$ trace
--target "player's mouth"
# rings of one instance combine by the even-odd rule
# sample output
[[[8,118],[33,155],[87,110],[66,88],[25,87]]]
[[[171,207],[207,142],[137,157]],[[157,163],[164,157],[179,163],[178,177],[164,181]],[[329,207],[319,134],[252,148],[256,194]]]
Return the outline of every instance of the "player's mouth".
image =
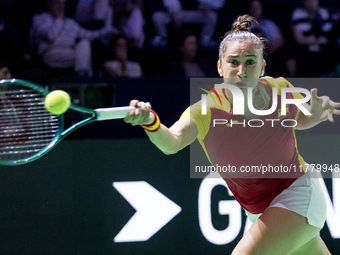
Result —
[[[246,87],[247,85],[245,82],[241,81],[237,81],[234,83],[237,87],[242,88]]]

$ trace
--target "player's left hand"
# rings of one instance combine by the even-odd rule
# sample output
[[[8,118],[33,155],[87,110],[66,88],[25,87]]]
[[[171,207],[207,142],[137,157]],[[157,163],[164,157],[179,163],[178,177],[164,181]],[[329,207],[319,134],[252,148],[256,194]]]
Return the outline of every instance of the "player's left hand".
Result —
[[[340,110],[335,108],[340,108],[340,103],[332,101],[328,96],[318,96],[317,93],[317,88],[316,90],[315,88],[311,90],[311,99],[310,103],[311,107],[310,110],[312,114],[313,118],[317,119],[321,121],[326,121],[327,119],[331,122],[334,122],[333,114],[338,115],[340,115]]]

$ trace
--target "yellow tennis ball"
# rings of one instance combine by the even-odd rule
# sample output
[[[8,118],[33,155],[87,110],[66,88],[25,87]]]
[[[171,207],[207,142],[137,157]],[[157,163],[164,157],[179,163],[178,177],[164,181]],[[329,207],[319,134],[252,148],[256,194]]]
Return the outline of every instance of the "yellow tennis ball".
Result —
[[[55,115],[59,115],[62,114],[67,111],[71,104],[71,99],[69,95],[69,94],[64,91],[60,90],[56,90],[51,92],[45,97],[45,108],[51,113]]]

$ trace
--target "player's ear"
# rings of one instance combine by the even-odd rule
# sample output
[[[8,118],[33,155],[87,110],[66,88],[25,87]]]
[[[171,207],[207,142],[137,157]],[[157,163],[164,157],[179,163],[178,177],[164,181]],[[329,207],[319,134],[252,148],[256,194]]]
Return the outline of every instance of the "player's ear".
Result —
[[[217,62],[217,68],[218,72],[221,77],[223,76],[221,64],[219,59]]]
[[[263,60],[261,72],[260,76],[263,76],[265,72],[266,61],[264,60]]]

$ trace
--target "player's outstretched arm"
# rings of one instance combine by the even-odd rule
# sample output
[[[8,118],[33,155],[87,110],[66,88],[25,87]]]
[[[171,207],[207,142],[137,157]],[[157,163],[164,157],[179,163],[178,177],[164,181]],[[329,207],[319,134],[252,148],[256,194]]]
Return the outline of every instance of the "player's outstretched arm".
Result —
[[[334,122],[333,114],[340,115],[340,110],[336,108],[340,108],[340,103],[334,102],[327,96],[317,96],[317,89],[311,89],[311,96],[310,105],[305,104],[306,107],[312,115],[311,116],[307,116],[300,112],[297,117],[298,124],[297,129],[307,129],[312,127],[318,124],[323,121],[327,121]]]
[[[196,138],[198,133],[197,128],[194,122],[189,119],[181,119],[176,122],[169,128],[162,124],[161,123],[159,129],[155,132],[146,131],[147,134],[151,141],[165,154],[173,154],[177,152],[193,142]],[[149,125],[155,121],[155,115],[149,111],[152,109],[150,103],[140,102],[137,100],[132,100],[129,105],[137,108],[130,112],[124,120],[127,123],[129,123],[134,126],[137,125]]]

